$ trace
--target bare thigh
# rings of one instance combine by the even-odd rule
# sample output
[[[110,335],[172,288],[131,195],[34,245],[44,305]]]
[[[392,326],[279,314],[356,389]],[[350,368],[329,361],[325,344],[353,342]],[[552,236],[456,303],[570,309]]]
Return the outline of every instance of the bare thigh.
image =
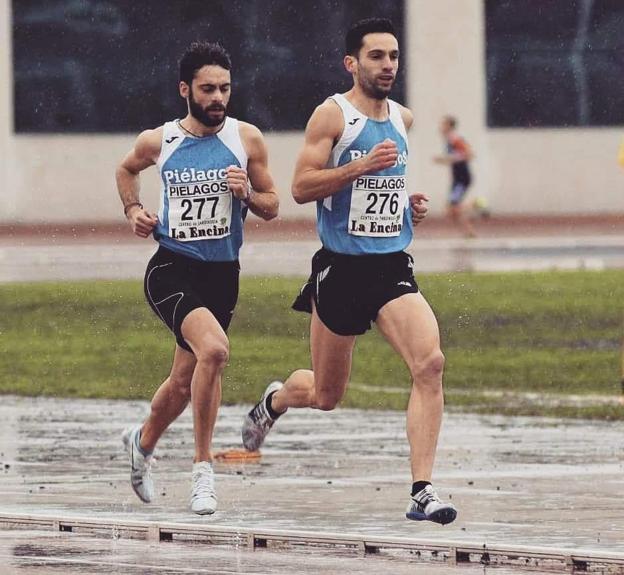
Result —
[[[318,316],[314,307],[311,322],[311,349],[317,406],[321,408],[333,408],[343,396],[346,390],[350,375],[352,360],[352,354],[356,336],[344,336],[336,334],[326,327]]]

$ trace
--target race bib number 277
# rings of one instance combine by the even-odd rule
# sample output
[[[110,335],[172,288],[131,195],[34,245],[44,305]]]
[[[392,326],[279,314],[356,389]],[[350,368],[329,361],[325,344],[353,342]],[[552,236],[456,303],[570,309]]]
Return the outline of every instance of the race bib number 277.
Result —
[[[191,182],[181,184],[168,184],[167,189],[167,195],[169,203],[169,225],[171,237],[179,241],[192,241],[204,239],[218,239],[230,235],[232,212],[232,195],[226,179]]]

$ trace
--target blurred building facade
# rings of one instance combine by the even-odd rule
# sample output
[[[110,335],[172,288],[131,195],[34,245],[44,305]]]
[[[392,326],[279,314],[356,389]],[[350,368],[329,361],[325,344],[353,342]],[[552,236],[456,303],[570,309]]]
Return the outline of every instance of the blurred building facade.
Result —
[[[410,186],[430,194],[433,213],[444,210],[449,173],[430,161],[443,148],[437,126],[442,115],[450,113],[460,120],[459,130],[474,148],[475,194],[486,197],[493,212],[501,214],[577,214],[624,213],[623,181],[616,159],[624,122],[624,36],[617,32],[624,24],[624,6],[609,0],[550,0],[538,3],[527,0],[412,0],[287,2],[280,0],[255,0],[205,3],[194,0],[149,3],[152,11],[117,0],[0,0],[0,173],[4,185],[0,200],[0,223],[75,222],[109,222],[123,219],[114,184],[115,165],[131,146],[137,133],[184,113],[183,102],[178,99],[176,68],[181,46],[200,36],[220,40],[232,51],[234,88],[232,115],[256,123],[265,133],[270,153],[270,164],[282,196],[282,218],[314,217],[314,206],[298,206],[290,199],[289,188],[296,155],[302,144],[305,119],[328,94],[349,89],[349,78],[341,68],[344,29],[353,19],[368,15],[390,15],[398,25],[402,44],[402,73],[395,98],[412,108],[416,120],[410,135]],[[154,210],[158,205],[158,183],[154,169],[143,177],[142,197]],[[212,8],[203,26],[201,9]],[[149,41],[131,43],[143,33]],[[125,58],[118,62],[115,53],[121,48]]]

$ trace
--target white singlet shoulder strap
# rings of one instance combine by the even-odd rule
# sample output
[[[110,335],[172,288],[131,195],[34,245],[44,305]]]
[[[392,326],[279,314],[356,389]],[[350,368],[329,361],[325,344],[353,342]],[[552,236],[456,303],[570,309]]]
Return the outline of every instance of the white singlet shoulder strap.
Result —
[[[389,111],[389,117],[392,123],[397,130],[403,137],[407,146],[408,143],[407,132],[401,113],[399,104],[392,100],[388,99]]]
[[[248,158],[240,134],[239,120],[230,117],[226,117],[223,128],[217,133],[217,137],[228,147],[238,160],[242,168],[246,170]]]
[[[157,162],[157,166],[162,167],[164,164],[184,140],[186,136],[179,125],[179,121],[178,119],[168,122],[163,125],[163,131],[161,143],[161,151]]]
[[[329,167],[336,167],[344,150],[348,148],[354,141],[364,128],[366,124],[367,117],[356,109],[342,94],[335,94],[330,97],[340,108],[343,114],[344,124],[343,132],[340,138],[333,148]]]

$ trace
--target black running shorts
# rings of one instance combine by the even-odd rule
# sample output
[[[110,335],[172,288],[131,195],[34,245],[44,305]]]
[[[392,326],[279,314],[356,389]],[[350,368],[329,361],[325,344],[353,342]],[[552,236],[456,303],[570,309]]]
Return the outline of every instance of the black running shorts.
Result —
[[[387,302],[409,293],[418,293],[418,286],[413,275],[413,258],[405,252],[374,255],[352,255],[338,254],[323,248],[312,257],[312,273],[293,305],[294,310],[312,313],[312,297],[319,317],[331,331],[339,335],[359,335],[365,333],[376,319],[379,311]]]
[[[184,319],[193,309],[205,307],[214,315],[224,331],[228,329],[238,297],[239,277],[239,261],[225,262],[205,262],[172,251],[160,246],[147,265],[144,281],[144,292],[150,307],[175,335],[177,344],[188,351],[192,350],[181,334],[181,326]]]

